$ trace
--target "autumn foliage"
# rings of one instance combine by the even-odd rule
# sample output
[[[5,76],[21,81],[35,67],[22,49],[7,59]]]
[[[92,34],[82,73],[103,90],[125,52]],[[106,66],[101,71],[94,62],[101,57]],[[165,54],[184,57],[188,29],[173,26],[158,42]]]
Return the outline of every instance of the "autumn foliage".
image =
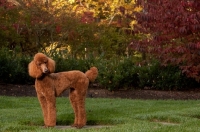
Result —
[[[71,47],[67,52],[70,52],[72,56],[85,57],[90,54],[97,55],[103,55],[110,59],[113,56],[130,56],[134,54],[126,54],[130,51],[128,45],[130,41],[130,46],[133,51],[139,51],[143,54],[143,58],[146,62],[153,58],[161,61],[163,65],[174,64],[172,65],[177,65],[181,68],[183,73],[199,81],[200,67],[200,1],[196,0],[140,0],[108,1],[104,0],[86,1],[77,1],[73,3],[63,0],[50,3],[44,3],[36,1],[10,0],[9,2],[6,0],[0,0],[0,46],[6,46],[13,50],[16,46],[20,46],[22,53],[32,54],[40,50],[45,50],[53,44],[53,49]]]
[[[200,1],[198,0],[146,0],[148,1],[141,0],[137,0],[137,4],[143,7],[143,11],[139,12],[135,12],[135,18],[138,23],[135,27],[135,32],[139,34],[141,39],[139,40],[133,40],[130,45],[134,50],[140,51],[151,57],[159,59],[164,65],[169,64],[179,65],[183,73],[190,77],[194,78],[200,82]]]

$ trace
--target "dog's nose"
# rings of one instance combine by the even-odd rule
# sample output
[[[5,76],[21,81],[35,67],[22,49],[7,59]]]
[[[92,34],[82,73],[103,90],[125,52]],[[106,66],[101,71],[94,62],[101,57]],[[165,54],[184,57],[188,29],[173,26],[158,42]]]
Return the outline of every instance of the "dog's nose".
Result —
[[[49,71],[46,67],[44,70],[44,73],[48,73]]]

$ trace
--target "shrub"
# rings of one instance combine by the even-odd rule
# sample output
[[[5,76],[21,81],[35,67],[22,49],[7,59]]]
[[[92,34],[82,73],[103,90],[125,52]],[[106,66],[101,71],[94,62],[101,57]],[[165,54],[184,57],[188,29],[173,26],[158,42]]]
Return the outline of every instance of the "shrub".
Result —
[[[87,71],[90,67],[94,66],[94,61],[95,61],[94,57],[89,57],[86,59],[80,59],[72,58],[69,54],[69,56],[62,57],[67,54],[65,53],[60,52],[56,52],[52,55],[49,55],[55,60],[56,64],[56,70],[55,72],[67,71],[74,70],[79,70],[83,72]]]
[[[181,71],[178,66],[171,65],[163,66],[159,64],[161,63],[155,62],[147,66],[144,66],[140,68],[138,76],[139,80],[139,87],[141,88],[148,87],[152,89],[165,90],[178,90],[191,88],[195,87],[199,85],[199,83],[195,81],[195,80],[191,78],[187,78]]]
[[[32,84],[34,83],[34,79],[29,76],[28,73],[28,67],[29,61],[30,63],[33,58],[33,56],[22,55],[21,53],[17,48],[13,50],[9,50],[6,48],[1,48],[0,51],[0,77],[1,83],[5,83],[24,84]],[[55,72],[67,71],[72,70],[79,70],[84,72],[94,65],[94,58],[91,57],[87,59],[76,59],[68,57],[69,58],[63,58],[61,53],[57,52],[55,52],[50,55],[55,61],[56,63],[56,70]]]
[[[7,48],[3,48],[1,49],[0,50],[0,66],[1,64],[0,71],[1,71],[0,74],[1,82],[8,83],[17,83],[22,84],[33,83],[33,80],[29,77],[28,72],[28,66],[27,68],[29,61],[30,63],[30,57],[28,57],[19,53],[17,50],[18,49],[12,50],[8,50]]]
[[[99,69],[99,74],[96,82],[100,84],[100,87],[106,88],[109,90],[127,89],[134,88],[139,88],[143,89],[143,88],[147,87],[151,89],[166,90],[182,90],[187,88],[191,88],[198,87],[199,83],[194,80],[194,79],[186,77],[177,66],[169,65],[163,66],[158,62],[153,62],[145,66],[141,66],[135,65],[135,61],[134,58],[113,58],[109,59],[101,58],[95,58],[91,56],[86,59],[77,59],[70,57],[65,56],[63,59],[64,53],[54,52],[48,56],[50,56],[55,60],[56,64],[56,72],[66,71],[73,70],[79,70],[84,72],[94,65]],[[35,80],[28,75],[28,63],[34,58],[29,56],[24,55],[17,49],[11,51],[6,48],[0,48],[0,77],[1,83],[29,84],[33,84]]]
[[[138,88],[144,89],[145,88],[163,90],[182,90],[192,88],[200,86],[198,82],[191,78],[187,78],[181,71],[178,66],[169,65],[165,66],[163,66],[158,62],[151,62],[153,63],[146,66],[138,66],[134,64],[134,60],[131,58],[113,58],[109,60],[107,60],[103,59],[99,60],[97,64],[96,64],[99,70],[99,74],[98,79],[97,79],[101,86],[106,88],[109,90],[115,90],[125,88],[123,89]]]
[[[110,90],[114,90],[118,89],[123,88],[137,87],[138,83],[137,67],[135,67],[132,59],[130,58],[124,58],[120,60],[119,58],[113,58],[109,60],[107,60],[103,59],[99,60],[97,66],[99,70],[98,82],[104,87]]]

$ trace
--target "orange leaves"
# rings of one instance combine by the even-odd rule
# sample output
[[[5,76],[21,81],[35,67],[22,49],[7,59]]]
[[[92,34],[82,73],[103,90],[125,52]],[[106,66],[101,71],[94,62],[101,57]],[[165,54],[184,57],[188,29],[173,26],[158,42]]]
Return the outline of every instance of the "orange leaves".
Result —
[[[89,11],[85,11],[82,15],[81,20],[82,23],[89,23],[94,22],[94,13]]]
[[[196,43],[196,48],[199,49],[200,49],[200,42]]]
[[[189,43],[188,46],[190,50],[199,50],[200,48],[200,42],[196,42],[198,43]]]
[[[56,28],[56,33],[60,33],[61,31],[61,26],[57,25]]]

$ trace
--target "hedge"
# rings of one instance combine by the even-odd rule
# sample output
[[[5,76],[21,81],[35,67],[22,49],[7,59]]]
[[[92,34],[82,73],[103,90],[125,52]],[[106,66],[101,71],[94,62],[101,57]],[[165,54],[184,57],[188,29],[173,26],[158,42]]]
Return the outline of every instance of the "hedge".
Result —
[[[84,72],[92,66],[96,66],[99,70],[99,75],[96,81],[101,88],[105,88],[109,90],[128,89],[138,88],[143,89],[145,88],[163,90],[181,90],[194,88],[199,87],[199,83],[194,80],[195,79],[188,78],[182,73],[178,66],[171,66],[173,65],[163,66],[158,63],[160,62],[153,62],[145,66],[136,65],[134,58],[111,58],[113,59],[95,58],[91,57],[87,59],[77,59],[68,57],[64,58],[60,54],[55,54],[51,56],[56,62],[56,72],[72,70],[80,70]],[[15,51],[10,51],[4,47],[0,51],[0,83],[25,84],[34,84],[34,80],[28,74],[28,64],[32,59],[34,57],[30,56],[24,55],[19,52]]]

